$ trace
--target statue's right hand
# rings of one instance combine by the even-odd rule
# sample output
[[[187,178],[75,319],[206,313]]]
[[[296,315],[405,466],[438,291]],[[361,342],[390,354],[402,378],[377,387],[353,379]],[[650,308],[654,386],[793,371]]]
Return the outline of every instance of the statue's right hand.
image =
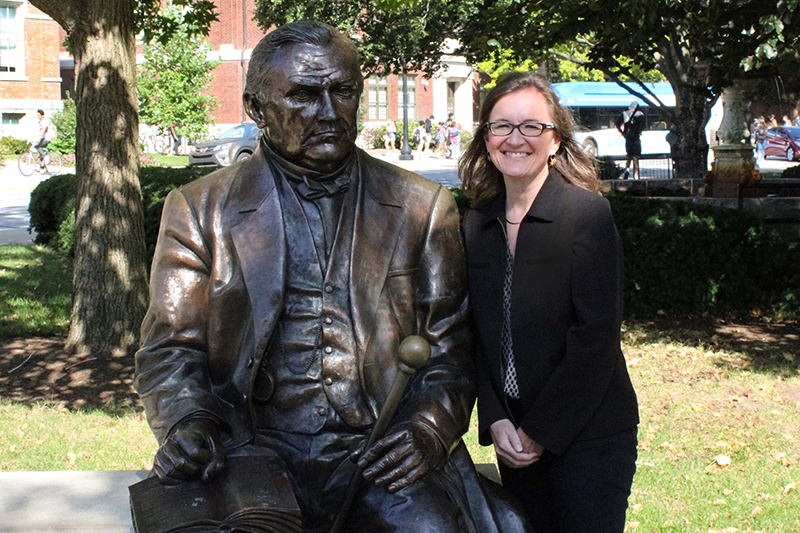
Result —
[[[153,470],[163,484],[170,485],[178,484],[187,479],[200,477],[206,482],[223,470],[225,459],[225,450],[222,444],[217,423],[212,420],[204,418],[194,418],[181,423],[170,435],[156,453]]]

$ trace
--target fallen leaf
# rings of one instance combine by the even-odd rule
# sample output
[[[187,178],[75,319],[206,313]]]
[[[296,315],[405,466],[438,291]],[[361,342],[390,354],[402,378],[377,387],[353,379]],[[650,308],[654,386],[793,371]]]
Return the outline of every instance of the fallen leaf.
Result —
[[[726,466],[731,464],[731,458],[725,455],[719,455],[714,458],[714,462],[717,464],[721,466]]]
[[[792,481],[792,482],[785,486],[783,490],[783,493],[786,494],[792,490],[796,489],[796,485],[797,486],[795,481]]]
[[[760,507],[756,507],[752,510],[751,515],[753,517],[760,515],[763,511],[764,510]]]

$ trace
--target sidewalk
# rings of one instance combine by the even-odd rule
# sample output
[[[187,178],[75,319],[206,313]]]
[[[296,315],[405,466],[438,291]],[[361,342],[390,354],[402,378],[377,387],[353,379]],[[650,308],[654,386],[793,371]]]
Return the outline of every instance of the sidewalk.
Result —
[[[36,236],[28,232],[29,218],[28,207],[30,200],[30,193],[38,184],[50,176],[35,174],[29,177],[22,176],[17,167],[16,161],[7,160],[5,166],[0,169],[0,245],[13,244],[22,244],[31,243]]]

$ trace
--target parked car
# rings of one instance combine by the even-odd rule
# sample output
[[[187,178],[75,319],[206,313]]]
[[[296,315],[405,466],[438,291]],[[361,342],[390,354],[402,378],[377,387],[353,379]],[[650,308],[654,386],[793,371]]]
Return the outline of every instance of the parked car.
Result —
[[[191,146],[189,152],[189,166],[215,166],[220,167],[227,166],[234,162],[242,161],[250,157],[254,151],[261,136],[261,131],[254,123],[248,122],[232,128],[223,133],[219,138],[212,140],[199,142]]]
[[[783,127],[770,128],[767,132],[767,137],[765,149],[765,157],[780,157],[792,161],[800,158],[800,127],[791,127],[787,126]]]

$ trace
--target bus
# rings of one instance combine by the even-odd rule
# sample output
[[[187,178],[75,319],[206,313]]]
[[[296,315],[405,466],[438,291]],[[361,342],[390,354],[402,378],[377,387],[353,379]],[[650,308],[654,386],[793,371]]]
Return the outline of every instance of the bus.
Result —
[[[568,82],[553,84],[553,88],[562,105],[570,109],[577,126],[575,137],[587,152],[595,156],[626,157],[625,140],[616,128],[615,122],[622,112],[628,108],[631,102],[636,101],[645,117],[645,127],[641,137],[642,155],[670,154],[670,147],[666,140],[668,130],[666,117],[656,102],[650,102],[637,98],[614,82]],[[663,82],[645,84],[667,107],[675,107],[675,99],[670,83]],[[631,87],[640,94],[645,93],[638,84],[630,83]]]

